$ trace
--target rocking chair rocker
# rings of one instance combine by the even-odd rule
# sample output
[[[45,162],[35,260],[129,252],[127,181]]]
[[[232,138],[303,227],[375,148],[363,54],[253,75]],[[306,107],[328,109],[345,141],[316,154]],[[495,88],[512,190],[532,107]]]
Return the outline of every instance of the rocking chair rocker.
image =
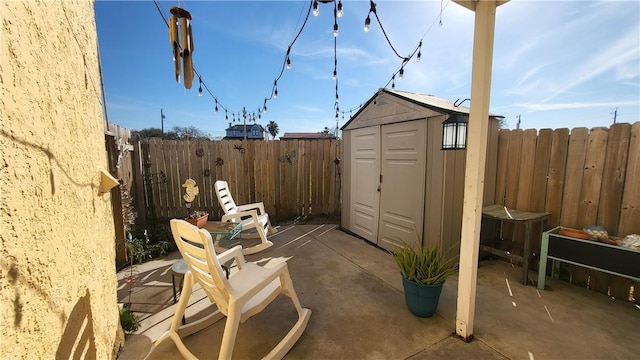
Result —
[[[302,307],[294,290],[286,263],[281,263],[273,269],[268,269],[253,263],[245,262],[241,246],[237,246],[221,254],[216,255],[211,234],[183,220],[173,219],[170,223],[174,239],[188,267],[177,308],[172,320],[170,329],[155,342],[147,356],[148,358],[156,347],[167,338],[173,340],[181,354],[188,359],[197,359],[183,344],[181,338],[201,330],[226,316],[227,317],[218,359],[231,359],[239,324],[263,310],[281,293],[289,297],[298,313],[298,320],[284,337],[265,358],[272,359],[281,359],[293,347],[304,331],[312,311]],[[194,282],[198,283],[206,293],[210,301],[216,304],[218,310],[204,318],[186,325],[181,325],[182,318],[188,304]],[[228,280],[222,265],[234,260],[238,270],[232,271]]]

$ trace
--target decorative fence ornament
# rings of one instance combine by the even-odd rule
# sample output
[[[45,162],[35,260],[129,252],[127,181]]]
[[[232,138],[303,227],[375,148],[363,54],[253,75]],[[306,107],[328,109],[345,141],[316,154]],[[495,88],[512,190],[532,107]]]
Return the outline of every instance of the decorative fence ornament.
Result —
[[[192,17],[188,11],[178,7],[171,7],[170,11],[172,15],[169,20],[169,29],[170,41],[172,46],[175,69],[175,77],[177,82],[180,83],[180,77],[181,71],[180,58],[182,58],[184,72],[183,76],[184,80],[184,86],[187,90],[191,88],[194,75],[192,60],[192,54],[194,50],[191,22]]]

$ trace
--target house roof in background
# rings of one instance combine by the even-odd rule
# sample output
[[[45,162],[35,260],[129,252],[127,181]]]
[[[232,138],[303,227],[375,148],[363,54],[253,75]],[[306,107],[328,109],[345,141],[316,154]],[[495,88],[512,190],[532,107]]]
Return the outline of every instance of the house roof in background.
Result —
[[[235,125],[231,126],[225,130],[242,131],[243,131],[243,127],[246,127],[247,131],[248,131],[254,127],[254,126],[258,126],[260,129],[260,130],[264,131],[264,127],[262,125],[258,124],[248,124],[244,125]]]
[[[305,139],[309,140],[310,139],[334,139],[336,138],[334,134],[318,133],[283,133],[285,134],[279,138],[282,140]]]

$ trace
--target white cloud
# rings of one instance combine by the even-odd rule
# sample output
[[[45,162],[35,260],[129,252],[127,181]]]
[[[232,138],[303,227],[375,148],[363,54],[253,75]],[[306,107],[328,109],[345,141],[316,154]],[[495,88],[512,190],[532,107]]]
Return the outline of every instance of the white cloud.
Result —
[[[639,102],[629,101],[625,101],[621,102],[582,102],[560,103],[517,103],[512,106],[520,107],[526,110],[531,111],[548,111],[552,110],[575,109],[587,108],[602,107],[608,107],[612,108],[626,106],[637,106]]]
[[[640,60],[640,52],[638,46],[638,32],[640,28],[635,27],[608,46],[603,48],[598,52],[585,59],[584,63],[576,68],[576,70],[569,72],[567,78],[562,81],[563,85],[550,96],[542,101],[545,102],[550,100],[555,97],[604,73],[612,70],[618,75],[623,74],[623,79],[635,78],[639,76],[640,70],[637,65]]]

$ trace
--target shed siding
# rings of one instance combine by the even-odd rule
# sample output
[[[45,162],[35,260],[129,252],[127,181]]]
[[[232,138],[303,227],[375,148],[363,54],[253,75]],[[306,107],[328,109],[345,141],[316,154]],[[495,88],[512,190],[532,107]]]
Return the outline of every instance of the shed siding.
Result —
[[[368,127],[379,127],[389,124],[426,119],[425,148],[425,161],[426,173],[424,183],[424,195],[422,199],[424,208],[423,235],[422,240],[423,244],[439,244],[448,257],[457,257],[459,253],[463,198],[466,151],[441,151],[442,133],[442,124],[451,109],[421,104],[415,99],[426,98],[419,96],[404,99],[396,94],[404,94],[398,91],[391,95],[386,89],[377,93],[343,128],[344,145],[343,152],[345,159],[343,174],[345,184],[350,184],[343,187],[342,227],[353,232],[354,221],[353,217],[353,201],[352,184],[354,165],[350,160],[353,145],[350,138],[351,131]],[[498,139],[498,120],[492,117],[488,134],[487,161],[485,168],[485,177],[483,205],[495,203]],[[438,105],[446,104],[446,100],[441,100]],[[368,239],[377,243],[380,239]]]

